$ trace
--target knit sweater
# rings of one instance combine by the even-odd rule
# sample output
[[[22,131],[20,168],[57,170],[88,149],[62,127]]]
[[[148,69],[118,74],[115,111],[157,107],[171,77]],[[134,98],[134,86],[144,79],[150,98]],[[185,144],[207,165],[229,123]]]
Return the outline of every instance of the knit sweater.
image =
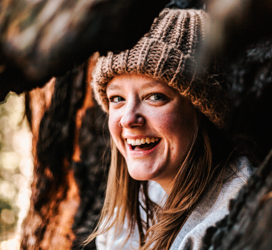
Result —
[[[185,223],[171,246],[170,250],[180,250],[184,249],[197,250],[201,249],[202,245],[202,239],[207,228],[215,225],[216,222],[224,218],[228,211],[228,206],[230,199],[233,199],[252,173],[253,169],[250,165],[248,159],[245,157],[240,157],[236,163],[237,166],[229,165],[235,171],[235,175],[220,187],[209,192],[204,196],[193,211]],[[139,248],[139,237],[137,229],[135,229],[133,234],[126,243],[124,246],[123,243],[126,239],[128,230],[128,226],[126,221],[121,232],[116,238],[115,231],[113,228],[105,234],[98,236],[96,240],[97,250],[131,250]],[[162,205],[166,197],[164,190],[155,182],[150,182],[149,193],[151,199],[158,204]],[[141,214],[142,218],[146,217],[145,213],[142,209]]]

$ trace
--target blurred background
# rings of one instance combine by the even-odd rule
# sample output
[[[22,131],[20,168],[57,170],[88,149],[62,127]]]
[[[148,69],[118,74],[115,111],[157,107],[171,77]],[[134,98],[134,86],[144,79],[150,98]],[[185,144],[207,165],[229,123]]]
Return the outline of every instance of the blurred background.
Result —
[[[33,171],[33,161],[31,152],[32,146],[32,137],[25,114],[25,98],[24,94],[18,95],[10,93],[5,103],[0,104],[0,250],[15,250],[19,249],[22,222],[26,216],[30,205],[31,186]]]

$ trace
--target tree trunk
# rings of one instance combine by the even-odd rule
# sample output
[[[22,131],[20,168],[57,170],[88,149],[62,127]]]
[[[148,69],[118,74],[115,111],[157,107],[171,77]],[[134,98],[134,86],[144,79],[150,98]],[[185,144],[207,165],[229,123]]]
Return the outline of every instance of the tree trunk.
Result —
[[[100,109],[93,100],[90,85],[90,74],[97,56],[96,53],[91,60],[58,79],[53,79],[42,89],[36,89],[29,93],[29,103],[28,114],[33,135],[34,179],[32,186],[32,194],[30,211],[25,222],[23,239],[21,249],[70,249],[78,247],[92,231],[97,223],[98,215],[102,207],[105,188],[105,180],[109,162],[108,147],[109,140],[105,117]],[[93,242],[85,249],[95,249]]]
[[[42,87],[52,76],[61,76],[76,65],[80,64],[87,60],[89,56],[97,50],[101,53],[105,53],[109,50],[123,50],[133,46],[142,35],[148,31],[153,20],[169,1],[167,0],[113,0],[46,0],[36,1],[22,0],[2,0],[0,6],[0,101],[3,101],[9,90],[14,91],[18,93],[38,87]]]

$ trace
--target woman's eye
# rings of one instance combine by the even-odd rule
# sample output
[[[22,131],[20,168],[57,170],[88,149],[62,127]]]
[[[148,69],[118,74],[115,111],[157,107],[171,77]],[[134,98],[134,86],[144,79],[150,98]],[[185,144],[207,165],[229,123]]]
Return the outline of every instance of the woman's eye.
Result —
[[[121,102],[125,100],[123,97],[119,96],[116,96],[109,98],[110,102],[117,103]]]
[[[167,98],[164,94],[158,93],[154,93],[156,94],[151,94],[148,98],[149,100],[154,101],[163,101],[167,100]]]

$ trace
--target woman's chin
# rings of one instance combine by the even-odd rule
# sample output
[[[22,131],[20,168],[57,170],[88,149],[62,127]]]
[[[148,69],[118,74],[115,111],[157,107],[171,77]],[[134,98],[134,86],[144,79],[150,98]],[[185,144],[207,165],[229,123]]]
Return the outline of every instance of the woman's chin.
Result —
[[[146,173],[142,171],[133,170],[129,170],[129,173],[132,179],[133,178],[135,180],[142,181],[146,181],[150,180],[150,174]]]
[[[159,176],[159,172],[161,172],[157,169],[149,169],[145,166],[142,170],[141,167],[140,168],[139,165],[134,168],[132,167],[128,167],[128,170],[131,177],[132,178],[135,180],[142,181],[146,181],[155,179]]]

